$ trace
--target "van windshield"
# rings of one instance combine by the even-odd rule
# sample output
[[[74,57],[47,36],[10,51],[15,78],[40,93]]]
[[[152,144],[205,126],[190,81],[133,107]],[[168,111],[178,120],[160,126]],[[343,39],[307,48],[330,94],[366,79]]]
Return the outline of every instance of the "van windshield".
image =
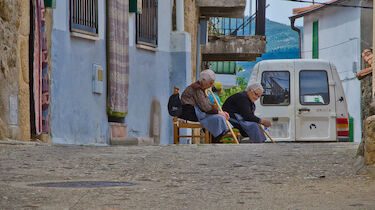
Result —
[[[300,101],[301,105],[325,105],[329,104],[329,94],[328,81],[327,72],[323,70],[312,70],[314,71],[308,70],[302,70],[304,71],[300,71],[300,79],[299,83],[300,87]]]
[[[262,76],[261,83],[264,89],[263,95],[262,96],[260,100],[262,105],[289,105],[290,103],[290,73],[287,71],[263,71]]]

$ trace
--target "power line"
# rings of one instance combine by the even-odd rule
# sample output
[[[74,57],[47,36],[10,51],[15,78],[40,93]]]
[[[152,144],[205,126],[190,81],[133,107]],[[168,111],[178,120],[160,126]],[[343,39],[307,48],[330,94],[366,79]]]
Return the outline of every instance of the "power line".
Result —
[[[304,3],[315,3],[317,5],[325,5],[330,6],[345,7],[358,8],[369,9],[373,9],[373,7],[367,6],[348,5],[344,4],[332,3],[322,3],[313,1],[301,0],[285,0],[283,1],[288,1]]]
[[[333,45],[321,48],[317,49],[319,50],[323,50],[339,46],[340,45],[347,43],[355,39],[349,39],[349,40],[338,43]],[[312,52],[312,50],[307,50],[305,51],[301,51],[304,52]]]

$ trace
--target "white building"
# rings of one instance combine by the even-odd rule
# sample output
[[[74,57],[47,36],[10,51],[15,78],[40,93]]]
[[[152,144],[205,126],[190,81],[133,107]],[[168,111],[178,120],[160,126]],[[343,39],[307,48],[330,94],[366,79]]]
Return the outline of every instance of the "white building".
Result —
[[[302,8],[297,8],[293,10],[294,16],[290,17],[291,21],[297,18],[303,17],[303,34],[301,38],[301,58],[315,58],[324,59],[333,62],[336,66],[347,98],[349,115],[354,118],[354,142],[360,142],[362,134],[361,124],[361,84],[356,78],[355,74],[362,68],[361,61],[361,53],[364,49],[372,47],[372,10],[363,7],[372,6],[372,1],[364,1],[354,0],[350,1],[340,0],[334,0],[321,4],[317,4]]]

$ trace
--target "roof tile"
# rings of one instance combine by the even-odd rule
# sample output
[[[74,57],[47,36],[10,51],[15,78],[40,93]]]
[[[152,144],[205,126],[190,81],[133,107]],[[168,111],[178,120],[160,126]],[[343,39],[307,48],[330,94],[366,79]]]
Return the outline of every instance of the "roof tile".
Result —
[[[319,4],[319,3],[306,7],[298,8],[294,8],[293,10],[293,14],[297,14],[305,12],[311,11],[318,8],[319,7],[324,6],[328,4],[334,3],[335,2],[339,0],[330,0],[332,1],[328,1],[323,4]]]

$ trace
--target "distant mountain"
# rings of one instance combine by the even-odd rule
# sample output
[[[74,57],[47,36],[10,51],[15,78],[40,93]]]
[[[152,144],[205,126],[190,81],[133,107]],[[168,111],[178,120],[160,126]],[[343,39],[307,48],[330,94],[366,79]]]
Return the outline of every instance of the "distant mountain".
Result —
[[[262,55],[263,56],[255,61],[249,62],[237,62],[238,65],[242,67],[244,71],[237,73],[237,77],[246,77],[245,81],[247,81],[251,74],[252,69],[256,63],[262,60],[275,59],[293,59],[299,57],[299,45],[298,34],[296,31],[292,30],[290,26],[280,23],[275,22],[267,19],[266,22],[266,28],[265,30],[267,43],[266,48],[266,53]],[[299,27],[301,30],[302,32],[302,27]]]

